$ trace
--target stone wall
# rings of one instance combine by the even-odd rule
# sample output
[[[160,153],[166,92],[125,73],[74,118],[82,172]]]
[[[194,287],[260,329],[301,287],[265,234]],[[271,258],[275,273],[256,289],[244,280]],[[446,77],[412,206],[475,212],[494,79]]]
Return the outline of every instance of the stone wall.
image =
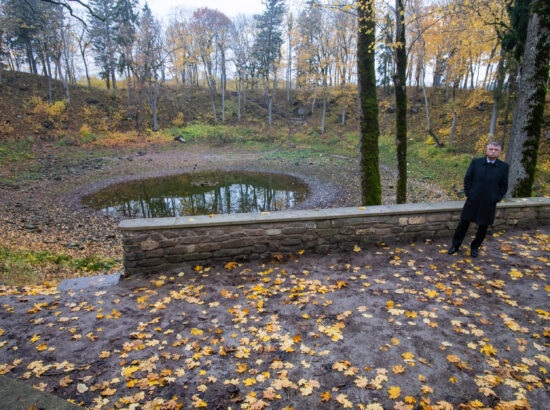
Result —
[[[325,253],[332,250],[351,250],[356,244],[362,247],[381,242],[393,242],[450,237],[456,226],[463,205],[462,201],[348,208],[320,209],[274,212],[167,218],[138,219],[122,221],[119,225],[123,238],[125,272],[129,274],[144,272],[174,272],[180,270],[184,264],[203,264],[209,261],[234,261],[267,258],[275,254],[286,254],[304,250]],[[494,229],[519,227],[532,228],[550,224],[550,198],[512,199],[498,205]]]

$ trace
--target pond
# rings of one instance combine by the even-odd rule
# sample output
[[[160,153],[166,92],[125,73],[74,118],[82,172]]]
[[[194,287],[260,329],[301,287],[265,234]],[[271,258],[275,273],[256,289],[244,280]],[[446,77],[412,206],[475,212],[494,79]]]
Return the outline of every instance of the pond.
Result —
[[[309,186],[297,178],[289,175],[240,171],[218,171],[204,171],[150,178],[111,185],[83,198],[84,203],[104,214],[130,218],[146,218],[238,213],[276,211],[292,208],[305,201],[310,193]]]

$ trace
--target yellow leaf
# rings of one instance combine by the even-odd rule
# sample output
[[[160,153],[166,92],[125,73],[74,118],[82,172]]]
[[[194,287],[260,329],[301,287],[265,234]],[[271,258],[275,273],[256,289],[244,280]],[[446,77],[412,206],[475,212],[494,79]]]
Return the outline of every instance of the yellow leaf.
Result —
[[[321,393],[321,401],[323,402],[327,402],[331,399],[331,395],[330,391],[325,391],[327,392]]]
[[[396,366],[392,366],[392,371],[396,374],[400,374],[405,372],[405,368],[401,365],[394,365]]]
[[[455,383],[459,380],[457,378],[453,376],[454,377],[449,378],[449,380],[451,383]]]
[[[110,357],[110,352],[108,351],[102,351],[100,355],[98,356],[103,359],[103,358],[107,358]]]
[[[40,340],[41,336],[36,333],[31,337],[30,341],[31,343],[35,343],[36,341]]]
[[[406,360],[411,360],[415,357],[413,353],[411,352],[406,352],[402,354],[403,359]]]
[[[194,270],[197,271],[197,272],[202,270],[203,268],[204,267],[200,265],[196,265],[198,266],[195,266]]]
[[[420,382],[424,382],[426,381],[426,377],[421,374],[420,375],[419,373],[418,378]]]
[[[101,394],[99,395],[106,396],[111,396],[115,394],[117,389],[107,388],[99,393]]]
[[[41,344],[37,346],[36,345],[36,350],[39,351],[43,351],[47,349],[48,348],[46,344],[47,343],[43,343]]]
[[[301,255],[306,251],[302,250],[299,250],[297,253],[300,255]]]
[[[127,377],[131,377],[133,373],[139,370],[139,366],[129,366],[127,367],[123,367],[121,373],[122,376]]]
[[[495,355],[499,351],[490,344],[485,344],[480,350],[480,352],[484,353],[488,356]]]
[[[390,399],[394,399],[400,396],[401,392],[400,387],[396,386],[390,386],[389,390],[388,391],[389,397]]]
[[[405,402],[411,404],[415,404],[417,401],[414,397],[410,396],[406,396],[404,399]]]
[[[250,386],[256,384],[257,382],[255,378],[248,378],[242,381],[245,386]]]
[[[457,355],[448,355],[447,358],[448,361],[452,363],[457,363],[461,360],[460,359]]]
[[[353,249],[354,252],[360,252],[361,250],[361,248],[357,245],[355,245]]]
[[[399,339],[398,339],[394,337],[394,338],[391,339],[391,343],[396,346],[399,345],[400,342]]]
[[[235,269],[238,265],[237,263],[233,261],[234,262],[228,262],[224,267],[225,269],[230,270]]]

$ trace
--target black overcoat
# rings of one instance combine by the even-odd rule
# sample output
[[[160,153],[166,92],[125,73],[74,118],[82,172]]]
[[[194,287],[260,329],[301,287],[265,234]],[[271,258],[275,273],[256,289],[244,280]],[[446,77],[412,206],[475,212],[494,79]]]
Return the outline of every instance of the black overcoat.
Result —
[[[462,211],[461,218],[466,221],[474,222],[480,225],[491,225],[494,221],[496,207],[496,203],[502,200],[508,189],[508,172],[509,168],[508,164],[497,159],[494,164],[487,163],[487,157],[473,159],[470,164],[464,179],[464,190],[467,198]]]

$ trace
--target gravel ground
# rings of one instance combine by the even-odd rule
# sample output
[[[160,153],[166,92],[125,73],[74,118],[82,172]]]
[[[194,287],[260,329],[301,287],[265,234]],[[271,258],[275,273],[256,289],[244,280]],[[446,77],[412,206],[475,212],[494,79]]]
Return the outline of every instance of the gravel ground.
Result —
[[[461,408],[544,409],[550,397],[550,284],[548,279],[550,236],[547,229],[490,233],[478,259],[471,259],[465,250],[454,256],[446,255],[447,243],[437,242],[380,244],[353,252],[320,256],[304,253],[285,260],[183,267],[175,276],[131,276],[110,287],[58,292],[50,283],[22,288],[0,287],[0,373],[90,408],[298,408],[399,408],[457,409]],[[324,158],[295,166],[293,161],[265,159],[264,154],[192,152],[180,150],[103,159],[94,166],[45,167],[43,182],[1,188],[2,241],[4,245],[69,250],[77,255],[92,251],[121,255],[115,219],[101,216],[78,204],[78,196],[102,185],[101,181],[217,166],[264,170],[285,170],[303,176],[328,202],[317,205],[347,206],[357,204],[357,189],[350,189],[350,169],[358,165],[341,158]],[[383,172],[386,190],[393,184],[391,172]],[[422,198],[422,185],[415,185]]]

